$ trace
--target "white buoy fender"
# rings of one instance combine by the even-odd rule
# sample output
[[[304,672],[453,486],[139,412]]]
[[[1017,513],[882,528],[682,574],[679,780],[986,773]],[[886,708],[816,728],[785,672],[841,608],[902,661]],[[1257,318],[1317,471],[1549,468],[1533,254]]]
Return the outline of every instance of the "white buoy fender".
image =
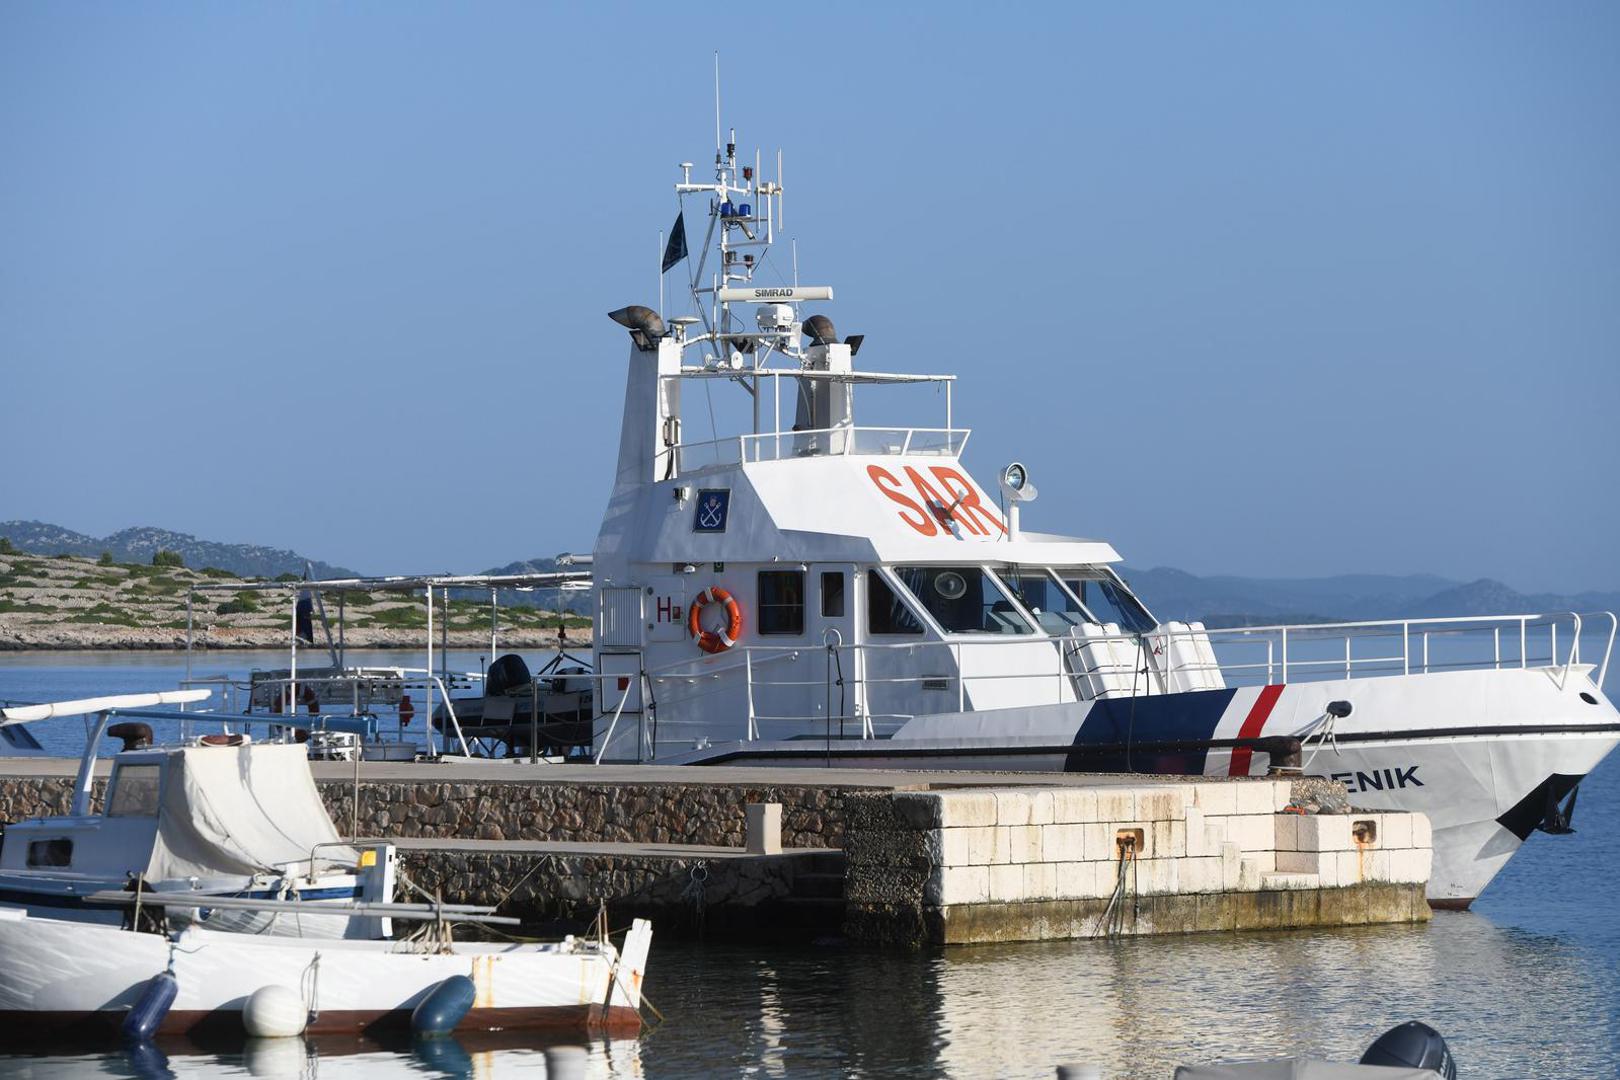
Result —
[[[295,991],[283,986],[269,985],[257,990],[249,997],[242,1010],[244,1027],[249,1036],[265,1038],[275,1038],[296,1036],[302,1033],[307,1023],[307,1012],[301,996]]]

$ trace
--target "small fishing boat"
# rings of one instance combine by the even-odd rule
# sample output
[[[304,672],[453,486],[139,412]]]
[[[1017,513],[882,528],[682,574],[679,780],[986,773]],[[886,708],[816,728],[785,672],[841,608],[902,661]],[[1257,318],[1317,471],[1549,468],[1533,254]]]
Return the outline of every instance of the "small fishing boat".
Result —
[[[28,722],[75,715],[98,716],[80,763],[69,813],[8,824],[0,841],[0,905],[18,906],[33,915],[115,925],[131,921],[130,911],[85,902],[89,894],[123,889],[132,901],[149,893],[273,900],[301,899],[310,902],[290,913],[202,907],[194,918],[212,929],[275,935],[371,938],[389,935],[388,920],[328,913],[325,904],[390,901],[395,885],[394,848],[382,844],[361,851],[341,840],[315,788],[303,746],[256,743],[243,734],[205,735],[180,748],[152,747],[152,728],[140,718],[181,717],[196,723],[210,714],[161,713],[158,707],[196,704],[211,696],[207,689],[105,697],[0,709],[0,732]],[[92,810],[94,774],[103,735],[122,739],[125,748],[115,755],[99,813]],[[194,917],[181,910],[177,921]]]
[[[431,722],[447,741],[453,736],[452,710],[467,744],[490,756],[524,757],[533,754],[555,761],[589,749],[593,741],[594,688],[588,661],[560,650],[533,674],[519,653],[499,655],[483,675],[481,694],[451,697],[434,712]]]
[[[218,590],[217,584],[195,583],[188,596],[185,687],[207,687],[221,691],[221,713],[268,722],[272,738],[303,742],[311,759],[386,761],[488,759],[499,755],[559,758],[592,742],[594,683],[584,661],[570,654],[565,630],[559,625],[556,652],[532,675],[520,655],[499,652],[499,599],[502,592],[573,592],[591,587],[588,571],[564,571],[490,575],[440,575],[235,583],[234,590],[283,596],[290,602],[288,665],[252,671],[247,678],[193,675],[197,598]],[[394,600],[425,593],[425,666],[357,666],[347,660],[345,599],[383,595]],[[449,628],[453,602],[488,593],[491,629],[486,671],[460,671],[449,668]],[[317,629],[324,645],[313,650],[321,659],[313,664],[302,658],[317,641]],[[429,721],[419,738],[413,725],[420,712]],[[563,555],[557,562],[569,566],[585,557]],[[328,613],[326,595],[336,599],[336,612]]]
[[[445,928],[454,921],[517,922],[421,905],[382,905],[394,917],[423,919],[426,935],[397,941],[316,940],[223,933],[196,927],[160,935],[34,916],[18,909],[0,909],[0,1031],[27,1031],[40,1037],[127,1035],[290,1034],[378,1034],[422,1026],[424,1010],[441,1030],[550,1029],[632,1035],[639,1029],[642,980],[651,938],[650,923],[636,919],[619,950],[609,940],[569,937],[554,943],[479,943],[450,941]],[[196,899],[173,897],[158,901],[173,907]]]

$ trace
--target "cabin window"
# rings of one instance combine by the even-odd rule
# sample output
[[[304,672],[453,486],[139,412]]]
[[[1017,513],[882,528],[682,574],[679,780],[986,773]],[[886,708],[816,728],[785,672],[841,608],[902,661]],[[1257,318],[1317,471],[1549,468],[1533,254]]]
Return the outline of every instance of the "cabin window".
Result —
[[[1034,633],[1033,628],[1017,610],[1010,597],[988,573],[976,566],[896,567],[896,574],[948,634],[972,634],[1022,635]]]
[[[1048,571],[1008,567],[1001,572],[1000,576],[1026,610],[1033,614],[1044,631],[1055,636],[1066,635],[1071,628],[1088,620],[1084,610],[1069,591],[1062,586]]]
[[[821,614],[823,618],[843,618],[846,612],[845,597],[845,576],[843,572],[822,572],[821,577]]]
[[[1072,578],[1066,577],[1066,584],[1077,595],[1087,611],[1100,623],[1115,623],[1127,632],[1144,633],[1155,629],[1155,622],[1138,600],[1111,578],[1099,575],[1088,575]]]
[[[73,840],[66,838],[55,838],[51,839],[30,841],[27,851],[27,867],[32,868],[57,868],[70,866],[72,858]]]
[[[149,817],[157,815],[162,766],[155,764],[119,765],[109,798],[107,817]]]
[[[758,632],[763,635],[798,635],[804,632],[805,576],[804,571],[761,571],[758,576]]]
[[[924,627],[900,597],[896,595],[882,575],[876,571],[868,571],[867,576],[868,630],[875,635],[921,635]]]

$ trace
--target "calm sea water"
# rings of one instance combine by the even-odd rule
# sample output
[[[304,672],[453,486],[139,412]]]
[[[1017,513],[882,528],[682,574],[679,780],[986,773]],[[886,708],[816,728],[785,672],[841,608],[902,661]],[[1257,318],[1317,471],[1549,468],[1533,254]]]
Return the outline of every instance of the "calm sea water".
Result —
[[[1099,1063],[1109,1078],[1168,1078],[1178,1063],[1304,1053],[1350,1061],[1382,1030],[1407,1019],[1424,1019],[1448,1036],[1463,1078],[1620,1076],[1620,903],[1615,886],[1620,860],[1620,769],[1611,758],[1582,786],[1574,837],[1535,836],[1469,913],[1440,913],[1425,926],[986,947],[903,955],[826,947],[784,949],[656,940],[645,990],[667,1021],[635,1040],[593,1045],[587,1074],[594,1077],[1051,1077],[1061,1063]],[[86,1053],[74,1047],[49,1056],[5,1054],[7,1033],[0,1031],[0,1076],[326,1077],[330,1076],[541,1077],[545,1066],[538,1048],[462,1040],[423,1049],[346,1051],[292,1041],[213,1052],[169,1047],[166,1054]],[[174,656],[0,655],[0,698],[45,699],[175,685]],[[68,721],[43,741],[68,753],[82,745],[82,726]],[[277,661],[243,657],[230,661],[240,670]]]

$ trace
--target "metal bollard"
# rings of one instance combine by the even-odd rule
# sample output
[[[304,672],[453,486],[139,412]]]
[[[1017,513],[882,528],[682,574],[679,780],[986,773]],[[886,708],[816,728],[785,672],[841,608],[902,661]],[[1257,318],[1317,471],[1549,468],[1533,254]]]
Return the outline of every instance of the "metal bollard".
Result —
[[[1057,1067],[1057,1080],[1102,1080],[1102,1074],[1101,1067],[1097,1065],[1072,1065],[1061,1065]]]

